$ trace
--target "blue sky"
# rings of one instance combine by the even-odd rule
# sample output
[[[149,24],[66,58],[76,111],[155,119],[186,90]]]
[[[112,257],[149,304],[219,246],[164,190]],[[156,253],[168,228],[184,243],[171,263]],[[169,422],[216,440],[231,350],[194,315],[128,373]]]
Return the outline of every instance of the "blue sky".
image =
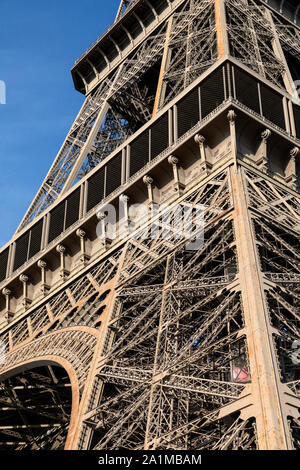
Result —
[[[5,81],[7,94],[7,105],[0,105],[0,246],[9,241],[35,195],[59,149],[82,104],[84,97],[74,89],[70,70],[75,61],[113,22],[119,5],[119,0],[53,0],[49,2],[33,0],[1,0],[0,9],[1,18],[0,37],[0,80]]]

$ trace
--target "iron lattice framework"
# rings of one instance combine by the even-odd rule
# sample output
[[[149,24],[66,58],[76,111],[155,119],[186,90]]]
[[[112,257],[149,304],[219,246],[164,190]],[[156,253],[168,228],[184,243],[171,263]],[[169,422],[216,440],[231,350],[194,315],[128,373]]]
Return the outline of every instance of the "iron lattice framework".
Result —
[[[0,278],[2,293],[0,309],[0,449],[180,449],[203,450],[300,449],[300,363],[298,346],[300,341],[300,196],[299,192],[300,110],[294,84],[299,77],[299,10],[294,3],[247,0],[122,0],[114,25],[77,62],[72,70],[75,87],[86,94],[85,102],[47,176],[11,243],[0,252]],[[112,206],[116,209],[114,222],[107,222],[107,212]],[[135,203],[143,204],[143,215],[131,211]],[[182,231],[182,213],[189,222],[188,230]],[[196,223],[202,213],[201,224]]]

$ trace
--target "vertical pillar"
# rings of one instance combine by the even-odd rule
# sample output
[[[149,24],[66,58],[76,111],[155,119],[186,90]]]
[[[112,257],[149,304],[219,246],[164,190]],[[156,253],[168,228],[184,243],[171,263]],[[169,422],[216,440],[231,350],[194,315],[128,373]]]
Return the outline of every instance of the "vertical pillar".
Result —
[[[296,159],[300,152],[300,150],[297,146],[290,150],[289,159],[285,172],[285,179],[287,184],[289,184],[292,189],[297,190],[298,186],[298,182],[296,164]]]
[[[2,294],[4,295],[5,299],[5,318],[7,321],[7,323],[10,323],[14,316],[13,312],[11,310],[11,297],[12,293],[11,290],[6,287],[2,290]]]
[[[86,253],[86,233],[84,230],[80,229],[79,228],[76,232],[77,237],[80,239],[80,246],[81,254],[80,259],[81,263],[85,266],[88,262],[90,260],[90,256]]]
[[[271,136],[271,132],[269,129],[265,129],[261,134],[261,140],[260,145],[258,150],[258,154],[257,158],[256,163],[261,170],[266,173],[270,172],[270,167],[268,153],[268,141]]]
[[[11,310],[11,300],[12,292],[9,288],[5,288],[2,290],[2,294],[4,295],[6,301],[5,314],[5,318],[7,321],[7,323],[10,323],[14,316],[14,314]]]
[[[31,301],[28,297],[28,283],[29,279],[27,275],[22,274],[21,276],[20,274],[19,280],[22,282],[23,286],[23,298],[22,303],[25,309],[26,310],[31,303]]]
[[[66,268],[66,247],[63,245],[59,244],[56,248],[56,251],[59,253],[60,257],[60,275],[62,280],[65,281],[68,275],[69,275],[69,271]]]
[[[99,235],[102,241],[103,248],[106,249],[109,245],[111,242],[111,240],[107,237],[106,226],[106,214],[102,211],[98,211],[96,215],[99,222],[99,231],[97,227],[97,234],[99,238]]]
[[[170,155],[168,159],[168,163],[172,166],[174,182],[174,188],[175,192],[179,195],[181,195],[183,190],[184,190],[185,186],[183,183],[181,183],[179,175],[179,160],[176,156],[172,155]]]
[[[168,333],[168,328],[166,328],[166,320],[170,320],[169,315],[172,310],[171,306],[169,290],[167,288],[168,284],[172,281],[172,267],[173,256],[169,255],[167,261],[164,282],[164,288],[162,294],[162,300],[159,323],[156,346],[151,387],[146,429],[144,447],[145,450],[156,449],[158,444],[159,434],[163,432],[161,424],[161,415],[163,411],[161,381],[165,374],[161,370],[161,366],[168,362],[170,352],[166,346],[166,344]],[[175,326],[169,321],[170,328]]]
[[[239,269],[239,276],[241,288],[245,322],[245,330],[247,338],[251,376],[251,386],[257,430],[259,450],[285,450],[291,448],[287,422],[284,413],[280,390],[280,378],[272,338],[272,331],[269,319],[265,296],[263,288],[262,276],[259,268],[260,264],[256,250],[255,239],[247,206],[245,191],[243,185],[241,170],[232,168],[231,177],[235,208],[234,218]]]
[[[119,198],[119,236],[120,238],[124,238],[128,235],[129,231],[129,226],[130,222],[129,215],[129,204],[130,198],[126,194],[122,194]]]
[[[215,2],[216,29],[217,33],[218,55],[218,60],[229,54],[229,46],[227,30],[226,21],[226,17],[225,4],[224,0],[214,0]]]
[[[236,128],[236,118],[237,118],[236,114],[234,110],[230,110],[227,115],[227,118],[229,122],[230,128],[231,148],[232,155],[236,165],[237,162],[237,147]]]
[[[148,203],[150,206],[152,205],[154,201],[153,194],[153,185],[154,181],[152,177],[148,175],[145,175],[143,179],[143,183],[147,186],[148,196]]]
[[[194,138],[195,142],[199,145],[200,154],[201,170],[203,172],[207,175],[212,167],[212,165],[208,162],[207,158],[206,145],[206,139],[203,135],[197,134]]]
[[[48,293],[50,289],[50,287],[47,283],[46,275],[47,267],[47,263],[43,260],[39,260],[37,264],[38,266],[41,270],[41,292],[42,296],[46,296]]]

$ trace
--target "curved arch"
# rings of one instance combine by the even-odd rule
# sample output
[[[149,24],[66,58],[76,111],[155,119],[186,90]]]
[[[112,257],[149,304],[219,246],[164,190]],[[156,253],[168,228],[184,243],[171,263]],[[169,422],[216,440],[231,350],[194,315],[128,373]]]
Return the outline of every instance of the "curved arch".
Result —
[[[63,368],[67,373],[70,380],[71,386],[72,400],[71,413],[69,425],[67,438],[65,443],[65,447],[67,447],[69,441],[74,431],[75,426],[79,408],[80,394],[79,386],[75,371],[71,364],[66,360],[60,357],[56,356],[41,356],[33,359],[29,361],[25,361],[19,364],[15,367],[8,369],[0,375],[0,383],[7,379],[15,376],[23,372],[34,369],[41,366],[46,365],[57,365]]]
[[[87,327],[71,327],[55,331],[32,341],[24,344],[14,350],[12,350],[6,355],[4,364],[0,364],[0,383],[16,374],[25,373],[33,367],[43,366],[45,363],[50,364],[55,364],[65,369],[70,379],[72,391],[72,404],[70,422],[67,439],[65,445],[66,446],[74,433],[80,398],[80,393],[88,374],[91,360],[98,339],[99,333],[97,330]]]
[[[72,327],[52,332],[46,335],[25,344],[7,353],[4,364],[0,365],[0,376],[6,372],[6,369],[11,369],[22,363],[27,362],[39,357],[50,356],[67,360],[72,366],[77,377],[80,389],[84,383],[91,358],[91,352],[94,348],[97,342],[97,330],[86,327]]]

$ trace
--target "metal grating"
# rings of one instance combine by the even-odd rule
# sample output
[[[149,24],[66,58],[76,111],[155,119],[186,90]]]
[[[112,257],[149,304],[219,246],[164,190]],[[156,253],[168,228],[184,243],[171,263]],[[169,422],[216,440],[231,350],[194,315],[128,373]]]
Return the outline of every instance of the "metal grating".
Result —
[[[2,282],[6,277],[7,267],[9,251],[9,248],[5,249],[0,255],[0,282]]]
[[[199,97],[199,91],[198,87],[193,90],[185,97],[180,101],[177,106],[178,128],[178,137],[180,137],[184,134],[190,129],[200,120]]]
[[[155,158],[158,155],[169,146],[169,124],[168,113],[165,113],[161,118],[157,120],[151,128],[150,133],[151,131],[151,159]]]
[[[130,176],[134,175],[138,171],[149,162],[149,132],[148,130],[143,133],[135,140],[134,140],[130,146]]]
[[[266,118],[281,128],[286,130],[284,115],[282,96],[277,93],[271,89],[262,84],[261,87],[261,98],[262,102],[263,114]]]
[[[235,86],[236,94],[236,99],[249,108],[256,112],[256,113],[260,114],[260,109],[258,87],[258,83],[256,79],[255,79],[247,73],[238,68],[235,68],[234,71]]]
[[[168,2],[165,0],[160,0],[160,2],[159,2],[155,5],[154,6],[157,13],[157,14],[161,14],[168,6]]]
[[[224,84],[223,73],[222,69],[218,69],[205,79],[201,85],[201,119],[205,118],[209,114],[224,101],[225,97],[224,92]]]
[[[29,244],[30,236],[30,232],[28,231],[16,241],[16,248],[14,262],[14,270],[16,270],[20,267],[27,261],[28,257]]]
[[[121,185],[122,181],[122,152],[118,153],[116,157],[109,161],[107,165],[106,166],[106,190],[105,195],[107,196],[110,194]]]
[[[66,211],[65,229],[69,228],[71,226],[78,221],[79,217],[80,197],[80,188],[79,188],[67,198],[66,203],[67,206]]]
[[[92,176],[88,181],[88,188],[87,209],[88,211],[95,207],[96,205],[100,203],[104,196],[104,167],[102,167],[99,171]]]
[[[31,230],[30,244],[29,251],[29,258],[33,257],[35,255],[40,251],[41,247],[41,243],[43,227],[43,220],[40,220]]]
[[[59,236],[63,231],[64,230],[65,208],[65,202],[63,202],[53,209],[50,214],[50,221],[49,236],[48,241],[49,243]]]

